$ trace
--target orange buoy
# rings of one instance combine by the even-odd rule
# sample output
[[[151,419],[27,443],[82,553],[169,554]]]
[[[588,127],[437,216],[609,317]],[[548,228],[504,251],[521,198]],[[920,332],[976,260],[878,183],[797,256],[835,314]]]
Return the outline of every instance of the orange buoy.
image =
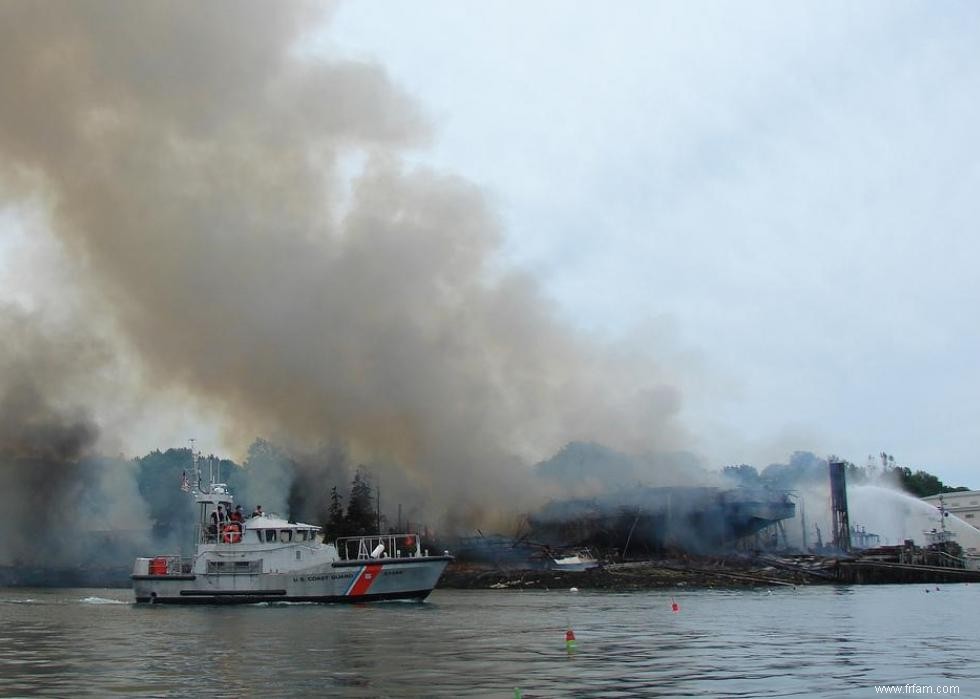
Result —
[[[570,650],[575,648],[576,641],[574,632],[570,629],[566,630],[565,638],[566,648]]]
[[[671,604],[671,608],[673,613],[679,613],[680,609],[680,607],[678,603],[672,598]]]

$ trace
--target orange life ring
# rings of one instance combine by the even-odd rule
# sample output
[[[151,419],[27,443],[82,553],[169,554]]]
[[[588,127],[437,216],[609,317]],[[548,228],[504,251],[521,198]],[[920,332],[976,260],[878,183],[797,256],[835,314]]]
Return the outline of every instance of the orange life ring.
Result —
[[[408,534],[404,539],[404,545],[409,548],[414,548],[415,544],[414,536]]]
[[[222,542],[228,544],[239,543],[242,537],[241,526],[237,523],[233,522],[225,526],[222,531]]]

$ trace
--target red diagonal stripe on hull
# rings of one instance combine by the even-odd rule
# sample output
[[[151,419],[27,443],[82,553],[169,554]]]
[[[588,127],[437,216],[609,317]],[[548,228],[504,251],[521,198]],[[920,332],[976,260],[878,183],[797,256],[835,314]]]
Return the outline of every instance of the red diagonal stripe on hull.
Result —
[[[350,596],[360,596],[366,594],[376,579],[383,566],[382,564],[369,564],[364,569],[351,589],[349,593]]]

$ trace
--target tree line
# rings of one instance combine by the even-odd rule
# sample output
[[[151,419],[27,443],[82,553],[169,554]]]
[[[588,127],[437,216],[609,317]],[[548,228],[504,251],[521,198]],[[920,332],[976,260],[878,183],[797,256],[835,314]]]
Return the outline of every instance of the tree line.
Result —
[[[255,440],[243,464],[211,456],[201,457],[202,480],[206,486],[211,468],[228,485],[237,503],[245,505],[247,510],[261,504],[267,512],[277,511],[291,521],[305,521],[322,527],[328,541],[338,537],[373,534],[385,525],[386,518],[379,513],[375,487],[366,468],[362,465],[355,468],[346,499],[338,485],[333,485],[328,491],[283,450],[264,440]],[[193,457],[189,448],[153,452],[135,459],[138,490],[147,507],[147,516],[152,524],[154,536],[161,538],[174,537],[189,541],[193,534],[194,500],[180,488],[183,482],[194,488]],[[336,484],[350,474],[349,467],[344,465],[325,470]],[[272,490],[280,494],[280,502],[268,499]]]
[[[807,482],[817,482],[828,479],[828,461],[810,452],[799,451],[793,453],[787,464],[771,464],[760,472],[755,467],[745,464],[727,466],[722,469],[723,474],[739,485],[751,487],[770,487],[776,489],[788,490]],[[894,457],[881,452],[881,465],[859,466],[844,460],[847,483],[870,483],[882,480],[890,481],[906,492],[920,498],[943,493],[967,491],[968,487],[947,485],[937,476],[921,469],[914,469],[896,465]]]

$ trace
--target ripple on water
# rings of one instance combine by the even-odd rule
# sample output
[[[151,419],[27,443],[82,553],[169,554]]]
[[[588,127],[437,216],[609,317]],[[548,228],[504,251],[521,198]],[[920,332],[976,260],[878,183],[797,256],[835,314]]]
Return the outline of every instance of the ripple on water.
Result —
[[[872,694],[874,683],[960,684],[960,696],[980,695],[972,632],[961,610],[976,607],[980,586],[943,588],[944,602],[915,588],[886,586],[850,589],[846,595],[833,588],[807,588],[793,594],[687,590],[675,596],[683,611],[671,614],[669,592],[627,594],[495,591],[436,591],[426,604],[346,606],[330,605],[250,605],[239,607],[142,607],[101,591],[0,591],[0,601],[15,601],[0,612],[0,694],[65,694],[80,686],[96,695],[196,695],[204,686],[211,695],[452,696],[512,696],[516,686],[527,696],[859,696]],[[577,649],[569,654],[563,639],[568,627],[576,631]]]

